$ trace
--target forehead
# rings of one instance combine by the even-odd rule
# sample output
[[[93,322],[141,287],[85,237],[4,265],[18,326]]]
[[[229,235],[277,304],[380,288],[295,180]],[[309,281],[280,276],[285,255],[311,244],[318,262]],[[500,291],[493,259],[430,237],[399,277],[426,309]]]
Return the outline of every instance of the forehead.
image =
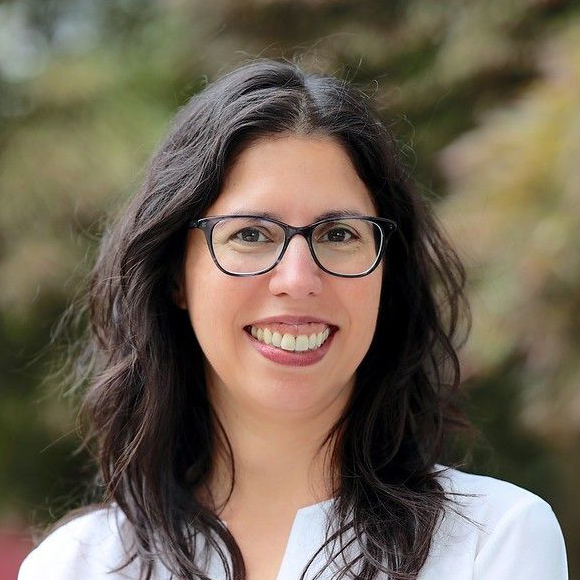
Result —
[[[314,221],[340,213],[367,215],[376,215],[370,192],[358,175],[345,149],[336,141],[327,137],[299,136],[292,135],[280,137],[267,137],[260,139],[241,152],[233,165],[229,168],[219,197],[205,215],[215,215],[245,213],[256,213],[294,223]]]

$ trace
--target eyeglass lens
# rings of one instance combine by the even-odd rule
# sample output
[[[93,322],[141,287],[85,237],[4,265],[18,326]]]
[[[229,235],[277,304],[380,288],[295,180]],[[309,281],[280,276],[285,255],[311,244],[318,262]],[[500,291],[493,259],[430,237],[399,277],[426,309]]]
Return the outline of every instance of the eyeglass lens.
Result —
[[[280,255],[284,244],[284,230],[278,224],[258,218],[234,217],[223,219],[216,224],[212,233],[212,244],[215,256],[221,267],[226,271],[237,274],[248,274],[262,271],[272,267]],[[381,247],[382,231],[378,225],[371,221],[359,218],[339,218],[339,219],[322,223],[315,228],[312,235],[312,242],[316,257],[323,267],[336,274],[353,275],[362,274],[372,267],[376,260]]]

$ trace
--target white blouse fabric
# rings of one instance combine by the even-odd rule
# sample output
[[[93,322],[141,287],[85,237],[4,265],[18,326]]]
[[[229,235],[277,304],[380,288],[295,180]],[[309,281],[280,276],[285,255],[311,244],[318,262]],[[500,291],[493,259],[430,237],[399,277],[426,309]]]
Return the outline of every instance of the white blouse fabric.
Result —
[[[476,523],[471,523],[451,510],[439,521],[428,558],[417,580],[568,580],[565,544],[559,524],[549,504],[536,495],[513,484],[490,477],[471,474],[450,468],[439,477],[445,491],[476,494],[472,497],[455,497],[462,504],[461,513]],[[139,571],[136,561],[117,573],[108,573],[124,561],[126,538],[130,536],[125,518],[118,508],[99,510],[77,518],[57,529],[29,554],[21,566],[18,580],[139,580]],[[293,523],[280,569],[275,580],[298,580],[307,563],[324,542],[325,526],[334,499],[330,499],[298,510]],[[226,577],[218,557],[214,557],[206,564],[209,577],[221,580]],[[154,580],[169,580],[171,575],[160,562],[154,569]],[[312,577],[322,566],[324,557],[322,552],[310,568],[307,577]],[[328,567],[321,579],[329,580],[336,569]]]

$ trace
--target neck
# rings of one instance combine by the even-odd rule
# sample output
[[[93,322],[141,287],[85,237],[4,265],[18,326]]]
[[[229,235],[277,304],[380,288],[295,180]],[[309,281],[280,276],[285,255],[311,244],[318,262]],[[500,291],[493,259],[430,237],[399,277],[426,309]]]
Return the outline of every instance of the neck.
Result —
[[[210,389],[210,399],[217,418],[222,425],[231,447],[235,469],[235,485],[228,501],[232,475],[221,430],[216,425],[216,452],[207,492],[211,498],[211,504],[218,513],[224,515],[259,509],[267,504],[272,511],[291,511],[320,502],[335,495],[335,475],[332,470],[331,459],[335,438],[325,442],[326,437],[343,410],[352,387],[351,380],[332,402],[321,409],[298,413],[273,414],[228,403],[219,397],[217,389]]]

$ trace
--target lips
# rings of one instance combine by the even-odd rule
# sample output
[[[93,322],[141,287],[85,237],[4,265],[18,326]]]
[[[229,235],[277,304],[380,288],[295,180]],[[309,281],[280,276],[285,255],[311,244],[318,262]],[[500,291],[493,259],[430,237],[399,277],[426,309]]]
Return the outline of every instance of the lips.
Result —
[[[314,316],[302,315],[277,315],[256,320],[251,322],[246,326],[258,326],[270,323],[278,323],[294,325],[313,323],[317,323],[324,324],[332,328],[339,328],[328,320]]]
[[[338,326],[316,316],[298,315],[277,315],[257,320],[248,325],[244,326],[244,330],[251,338],[251,343],[258,352],[272,361],[284,364],[303,366],[315,363],[324,357],[329,348],[335,333],[339,330]]]
[[[249,330],[250,327],[245,327],[244,329],[250,341],[251,346],[260,354],[267,359],[278,364],[292,366],[302,367],[312,365],[322,360],[331,347],[336,331],[338,327],[334,326],[335,331],[331,331],[325,341],[318,347],[311,350],[301,351],[287,350],[277,347],[272,344],[268,345],[257,338],[253,337]]]

